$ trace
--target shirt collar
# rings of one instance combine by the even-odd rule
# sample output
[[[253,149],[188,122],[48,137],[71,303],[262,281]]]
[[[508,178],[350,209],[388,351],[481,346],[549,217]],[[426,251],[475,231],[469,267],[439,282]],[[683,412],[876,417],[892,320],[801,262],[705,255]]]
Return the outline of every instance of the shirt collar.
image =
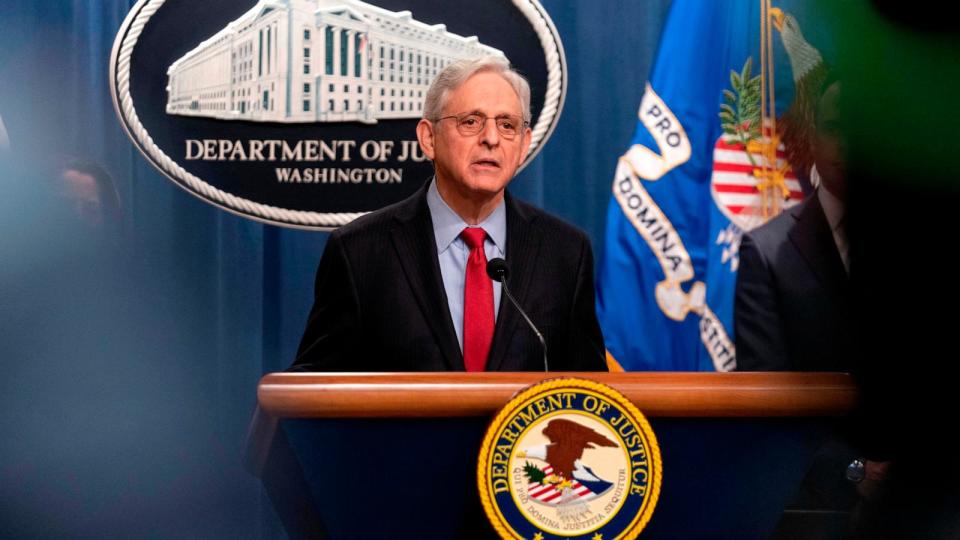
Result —
[[[844,202],[834,195],[821,184],[817,190],[817,195],[829,224],[832,231],[836,230],[840,227],[844,217],[845,209]]]
[[[442,253],[457,239],[464,228],[468,227],[467,223],[455,212],[445,202],[439,192],[434,177],[427,193],[427,202],[433,224],[438,254]],[[484,228],[488,236],[501,253],[505,255],[506,219],[505,203],[502,199],[492,213],[482,222],[478,226]]]

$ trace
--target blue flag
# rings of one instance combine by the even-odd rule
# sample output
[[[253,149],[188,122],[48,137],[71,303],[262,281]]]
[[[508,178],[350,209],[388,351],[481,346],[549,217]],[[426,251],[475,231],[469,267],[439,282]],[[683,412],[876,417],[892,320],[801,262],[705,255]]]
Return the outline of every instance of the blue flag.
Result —
[[[616,169],[606,227],[605,245],[599,268],[597,310],[610,357],[626,370],[729,371],[737,366],[733,332],[733,306],[740,236],[803,198],[803,187],[790,167],[777,125],[777,103],[791,105],[806,80],[823,71],[821,55],[804,38],[795,17],[786,11],[764,7],[764,0],[731,0],[727,1],[675,0],[666,23],[655,63],[639,108],[636,133]]]

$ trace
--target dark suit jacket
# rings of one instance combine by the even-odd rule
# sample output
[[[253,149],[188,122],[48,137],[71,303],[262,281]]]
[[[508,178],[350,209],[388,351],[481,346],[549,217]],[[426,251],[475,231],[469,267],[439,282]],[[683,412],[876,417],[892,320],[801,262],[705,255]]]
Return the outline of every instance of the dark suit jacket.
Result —
[[[854,326],[851,322],[849,281],[819,199],[815,193],[798,205],[742,237],[735,303],[735,320],[737,369],[741,371],[850,371],[854,362],[852,346]],[[855,485],[845,478],[846,467],[859,453],[850,443],[850,425],[841,425],[842,429],[830,434],[811,458],[810,467],[789,507],[810,510],[849,511],[857,499]]]
[[[412,197],[361,218],[331,233],[316,276],[315,302],[292,371],[461,371],[465,370],[442,282],[434,233],[424,187]],[[546,339],[551,371],[605,370],[604,346],[594,307],[593,258],[588,238],[581,231],[506,194],[507,245],[506,257],[510,266],[509,287]],[[542,345],[503,294],[487,366],[490,371],[536,371],[543,370]]]
[[[735,297],[735,328],[738,371],[849,371],[853,363],[849,281],[818,197],[814,194],[766,224],[743,235],[739,253],[740,260]]]

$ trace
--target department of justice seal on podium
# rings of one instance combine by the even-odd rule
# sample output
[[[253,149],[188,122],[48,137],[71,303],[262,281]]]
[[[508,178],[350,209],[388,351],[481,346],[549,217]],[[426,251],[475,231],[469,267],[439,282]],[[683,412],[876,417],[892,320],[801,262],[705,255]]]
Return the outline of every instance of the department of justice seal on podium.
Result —
[[[504,538],[547,540],[560,539],[609,540],[635,538],[650,520],[658,499],[662,477],[662,467],[659,447],[650,425],[639,410],[616,390],[590,380],[568,378],[543,381],[522,391],[497,414],[485,435],[478,462],[478,484],[482,505],[495,530]]]

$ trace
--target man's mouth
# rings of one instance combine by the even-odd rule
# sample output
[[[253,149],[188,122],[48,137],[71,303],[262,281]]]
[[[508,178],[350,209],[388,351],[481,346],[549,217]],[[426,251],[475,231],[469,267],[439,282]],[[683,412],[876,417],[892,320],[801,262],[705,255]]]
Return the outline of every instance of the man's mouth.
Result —
[[[494,159],[477,159],[472,164],[476,166],[484,167],[499,168],[500,166],[498,161]]]

